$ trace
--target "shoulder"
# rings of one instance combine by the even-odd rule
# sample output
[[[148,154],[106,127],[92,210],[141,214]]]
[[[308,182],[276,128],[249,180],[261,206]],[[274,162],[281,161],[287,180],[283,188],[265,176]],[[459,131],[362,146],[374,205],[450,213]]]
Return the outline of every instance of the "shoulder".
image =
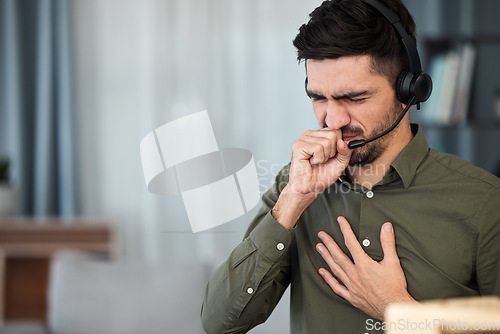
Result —
[[[432,199],[443,209],[447,210],[448,214],[453,213],[461,213],[481,231],[499,231],[500,225],[500,212],[497,208],[500,204],[500,179],[492,174],[456,156],[431,149],[417,171],[420,175],[418,183],[424,188]],[[458,222],[462,215],[453,216]]]
[[[469,162],[451,154],[445,153],[432,149],[429,150],[428,159],[422,164],[426,167],[438,177],[444,181],[451,181],[466,184],[474,184],[479,187],[488,188],[492,190],[496,189],[500,189],[500,179],[494,175],[483,169],[474,165]]]

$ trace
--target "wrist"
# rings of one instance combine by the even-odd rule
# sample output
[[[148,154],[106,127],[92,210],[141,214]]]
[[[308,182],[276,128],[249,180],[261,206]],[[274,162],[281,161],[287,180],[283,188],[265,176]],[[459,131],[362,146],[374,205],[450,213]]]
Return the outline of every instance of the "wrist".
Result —
[[[282,191],[276,203],[271,212],[271,215],[282,225],[286,228],[289,229],[293,228],[303,212],[314,200],[318,196],[315,194],[305,194],[295,193],[291,190],[288,184]]]
[[[387,304],[382,312],[378,318],[379,320],[384,321],[385,321],[385,316],[388,308],[390,304],[397,303],[397,304],[402,303],[407,303],[405,304],[412,303],[419,303],[419,301],[415,300],[406,290],[406,293],[402,295],[398,298],[388,303]]]

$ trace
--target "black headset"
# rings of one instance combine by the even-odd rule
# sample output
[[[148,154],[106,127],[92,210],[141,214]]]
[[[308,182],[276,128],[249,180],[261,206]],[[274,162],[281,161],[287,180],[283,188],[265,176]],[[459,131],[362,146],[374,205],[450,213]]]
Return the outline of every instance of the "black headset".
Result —
[[[420,109],[420,103],[425,101],[430,97],[432,90],[432,78],[427,74],[422,72],[420,58],[415,45],[412,39],[405,30],[401,24],[399,16],[386,6],[377,0],[362,0],[366,3],[371,6],[384,16],[392,25],[398,33],[400,37],[407,54],[409,62],[409,69],[402,70],[398,77],[395,86],[396,94],[400,102],[407,104],[414,98],[414,104],[417,104],[417,109]]]
[[[427,74],[422,72],[420,58],[415,45],[412,39],[404,29],[397,14],[389,8],[377,0],[362,0],[372,7],[385,17],[392,25],[395,29],[400,37],[408,57],[409,63],[409,68],[401,71],[397,78],[395,85],[396,96],[401,103],[412,105],[416,104],[418,109],[420,109],[420,103],[425,101],[430,97],[432,90],[432,78]],[[305,85],[307,93],[307,79],[306,77]]]

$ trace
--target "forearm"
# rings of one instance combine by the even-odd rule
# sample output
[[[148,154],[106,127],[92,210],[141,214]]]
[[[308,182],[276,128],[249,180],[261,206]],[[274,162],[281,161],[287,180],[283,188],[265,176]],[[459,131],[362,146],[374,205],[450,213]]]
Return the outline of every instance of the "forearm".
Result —
[[[244,332],[267,319],[284,292],[289,282],[289,262],[288,249],[292,241],[292,232],[285,229],[272,218],[268,212],[252,231],[233,251],[228,259],[216,270],[207,286],[202,312],[202,322],[206,333],[223,333],[228,332],[235,333]]]
[[[305,210],[314,200],[316,198],[316,194],[312,194],[306,195],[294,193],[294,191],[291,187],[287,185],[280,194],[280,195],[276,203],[271,212],[272,216],[285,228],[290,229],[294,227],[302,214]]]

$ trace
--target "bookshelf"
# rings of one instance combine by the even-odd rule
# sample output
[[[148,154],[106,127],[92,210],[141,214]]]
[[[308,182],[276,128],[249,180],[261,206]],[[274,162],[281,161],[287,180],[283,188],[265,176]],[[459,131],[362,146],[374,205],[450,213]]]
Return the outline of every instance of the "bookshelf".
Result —
[[[414,17],[417,25],[418,47],[424,70],[430,73],[439,58],[445,58],[454,52],[460,60],[465,45],[473,51],[473,58],[470,65],[469,84],[461,89],[469,94],[465,100],[462,95],[457,93],[461,75],[465,72],[461,64],[449,65],[452,57],[448,57],[448,70],[441,68],[441,77],[433,78],[436,85],[432,98],[439,97],[440,102],[430,100],[422,105],[422,110],[412,112],[412,120],[421,124],[431,147],[460,156],[478,166],[498,175],[500,164],[500,151],[497,147],[500,142],[500,118],[496,109],[500,99],[500,69],[497,64],[500,59],[500,26],[497,15],[500,11],[500,1],[494,0],[403,0]],[[458,121],[436,121],[436,119],[448,120],[446,113],[451,115],[460,114],[460,107],[465,116]],[[453,105],[446,104],[446,94],[450,94]],[[450,73],[455,65],[454,75]],[[461,98],[465,103],[457,103]]]

